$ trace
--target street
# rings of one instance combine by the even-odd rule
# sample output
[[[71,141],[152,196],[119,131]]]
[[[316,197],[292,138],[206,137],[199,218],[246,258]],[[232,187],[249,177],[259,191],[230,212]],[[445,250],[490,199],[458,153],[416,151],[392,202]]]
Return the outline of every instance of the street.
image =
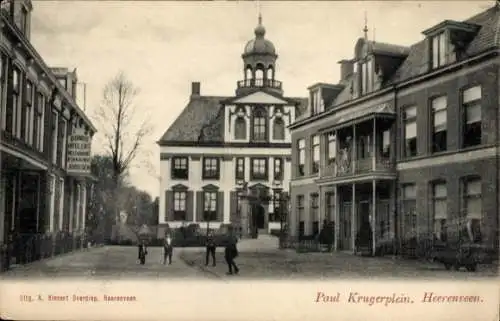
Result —
[[[357,278],[373,280],[391,278],[416,278],[442,280],[459,280],[476,279],[482,277],[496,277],[498,273],[494,266],[480,266],[477,272],[455,271],[446,271],[442,265],[426,262],[405,260],[389,257],[360,257],[345,253],[297,253],[291,250],[278,250],[276,238],[263,235],[257,239],[243,240],[238,243],[239,253],[236,262],[241,270],[239,276],[228,276],[222,248],[218,248],[216,253],[217,265],[205,267],[205,248],[175,248],[172,265],[161,265],[162,247],[150,247],[145,266],[137,264],[137,248],[133,246],[106,246],[77,252],[19,267],[2,274],[2,278],[51,277],[81,277],[91,279],[107,278],[116,279],[152,278],[223,279],[299,279],[303,278],[322,279],[342,279]]]

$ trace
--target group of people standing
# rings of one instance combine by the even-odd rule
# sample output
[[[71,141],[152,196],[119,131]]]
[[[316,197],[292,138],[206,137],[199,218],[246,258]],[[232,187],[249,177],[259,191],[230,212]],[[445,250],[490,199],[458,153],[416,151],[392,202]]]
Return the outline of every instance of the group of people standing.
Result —
[[[228,266],[228,275],[238,274],[240,270],[236,264],[234,259],[238,256],[237,243],[237,238],[231,234],[227,238],[224,250],[224,258]],[[207,237],[206,246],[206,255],[205,266],[208,266],[210,257],[212,258],[212,266],[216,267],[216,250],[217,246],[214,237],[213,233],[209,233]],[[173,246],[171,234],[167,233],[164,240],[163,249],[163,264],[172,264]],[[146,261],[146,257],[148,254],[148,248],[145,240],[140,240],[138,247],[138,258],[139,264],[144,265]]]

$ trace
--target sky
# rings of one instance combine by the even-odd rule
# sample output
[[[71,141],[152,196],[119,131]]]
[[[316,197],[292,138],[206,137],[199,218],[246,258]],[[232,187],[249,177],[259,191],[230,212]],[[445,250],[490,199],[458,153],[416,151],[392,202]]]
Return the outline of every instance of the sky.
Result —
[[[425,1],[421,2],[399,1],[366,2],[362,1],[260,1],[213,1],[209,2],[181,1],[60,1],[40,0],[33,1],[32,32],[31,41],[50,67],[77,68],[79,81],[86,84],[86,112],[90,117],[101,101],[103,88],[110,79],[121,71],[141,90],[134,102],[141,115],[151,119],[152,135],[145,140],[144,148],[130,172],[132,183],[155,197],[159,195],[159,147],[156,142],[188,103],[192,82],[201,82],[201,95],[233,96],[237,81],[243,79],[243,63],[241,57],[246,42],[253,38],[260,6],[267,38],[273,42],[278,54],[276,79],[282,81],[285,96],[307,96],[307,87],[317,82],[337,83],[340,70],[337,61],[353,58],[355,42],[362,36],[366,12],[369,38],[377,41],[402,45],[410,45],[423,39],[422,31],[446,19],[463,20],[494,5],[495,1]],[[104,152],[98,132],[93,142],[93,154]],[[153,170],[140,165],[146,158],[152,164]],[[135,126],[145,118],[138,117]]]

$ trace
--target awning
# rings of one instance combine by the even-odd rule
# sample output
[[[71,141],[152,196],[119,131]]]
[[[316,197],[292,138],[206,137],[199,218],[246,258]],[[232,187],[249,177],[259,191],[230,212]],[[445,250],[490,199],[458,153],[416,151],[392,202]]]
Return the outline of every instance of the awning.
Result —
[[[369,106],[364,108],[359,109],[354,107],[344,109],[336,113],[329,119],[329,123],[328,127],[321,129],[320,132],[327,132],[331,130],[348,126],[367,120],[373,117],[383,117],[394,118],[396,114],[393,107],[386,103],[373,106]]]

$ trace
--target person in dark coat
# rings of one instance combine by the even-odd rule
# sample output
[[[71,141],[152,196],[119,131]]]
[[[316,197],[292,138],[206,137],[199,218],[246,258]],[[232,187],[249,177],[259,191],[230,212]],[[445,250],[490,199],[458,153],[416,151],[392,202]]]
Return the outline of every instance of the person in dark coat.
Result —
[[[172,259],[173,249],[172,238],[170,234],[167,234],[165,237],[164,243],[163,260],[163,264],[165,265],[167,261],[167,257],[168,259],[168,263],[169,265],[172,264]]]
[[[234,269],[234,273],[237,274],[239,273],[239,269],[235,263],[234,260],[238,255],[237,245],[237,240],[232,233],[229,235],[229,239],[227,244],[225,248],[225,259],[229,270],[227,274],[232,275]]]
[[[148,253],[147,250],[147,248],[145,240],[142,240],[138,246],[138,259],[141,265],[144,265],[145,263],[146,257]]]
[[[212,258],[212,264],[215,268],[216,264],[215,254],[216,250],[216,246],[213,234],[211,231],[208,235],[206,245],[206,257],[205,266],[208,266],[210,255]]]

